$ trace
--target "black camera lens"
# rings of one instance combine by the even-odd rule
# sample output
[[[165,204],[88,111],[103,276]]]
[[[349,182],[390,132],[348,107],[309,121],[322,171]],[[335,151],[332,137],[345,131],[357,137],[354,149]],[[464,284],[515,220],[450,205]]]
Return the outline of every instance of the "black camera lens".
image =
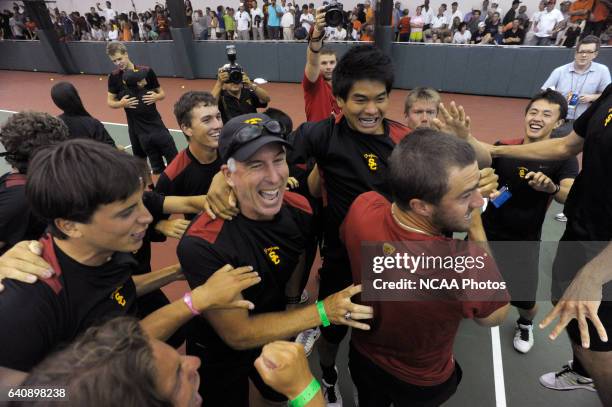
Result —
[[[326,25],[329,27],[336,27],[342,24],[344,19],[343,11],[337,7],[334,7],[327,11],[326,12],[325,17]]]
[[[242,72],[238,70],[233,70],[229,72],[229,82],[237,84],[242,83]]]

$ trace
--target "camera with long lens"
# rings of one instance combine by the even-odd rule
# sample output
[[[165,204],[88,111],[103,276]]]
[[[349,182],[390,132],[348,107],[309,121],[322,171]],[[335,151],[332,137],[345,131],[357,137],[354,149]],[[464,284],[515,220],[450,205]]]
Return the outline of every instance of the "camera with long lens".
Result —
[[[325,16],[325,22],[328,27],[336,27],[344,23],[344,19],[343,4],[338,2],[337,0],[331,0],[329,4],[324,8]]]
[[[226,51],[227,57],[230,63],[224,67],[224,71],[228,72],[229,78],[227,82],[237,84],[242,83],[243,79],[243,69],[240,65],[236,63],[237,56],[236,49],[234,45],[226,45]]]

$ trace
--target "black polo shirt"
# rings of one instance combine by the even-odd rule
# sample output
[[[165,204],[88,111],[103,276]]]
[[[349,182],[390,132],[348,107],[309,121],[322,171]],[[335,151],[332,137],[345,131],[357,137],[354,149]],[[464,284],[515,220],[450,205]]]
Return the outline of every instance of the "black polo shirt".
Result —
[[[0,249],[0,255],[8,250],[17,243],[23,240],[36,240],[41,236],[46,227],[45,223],[32,214],[25,194],[26,175],[17,173],[8,173],[0,177],[0,241],[6,243]]]
[[[134,271],[134,274],[144,274],[151,271],[151,241],[157,241],[157,233],[154,228],[155,224],[161,220],[166,218],[163,212],[164,196],[156,192],[149,191],[145,191],[143,195],[143,203],[154,219],[148,226],[141,248],[133,254],[138,264],[138,268]]]
[[[602,94],[574,123],[574,130],[577,135],[584,138],[582,169],[576,179],[565,204],[565,213],[568,218],[567,228],[572,228],[582,240],[595,241],[607,241],[612,240],[612,186],[611,182],[612,172],[612,85],[608,85]]]
[[[220,169],[222,164],[220,157],[218,155],[216,160],[208,164],[201,164],[190,151],[188,147],[179,153],[166,168],[159,178],[155,188],[156,192],[166,196],[186,196],[203,195],[207,194],[209,188],[213,178]],[[189,214],[184,217],[191,220],[196,216],[192,214]]]
[[[332,247],[340,245],[338,230],[355,198],[364,192],[375,191],[391,200],[391,194],[387,181],[388,160],[395,145],[409,133],[410,129],[395,121],[384,119],[384,135],[363,134],[351,129],[341,114],[338,118],[331,117],[319,122],[306,122],[287,137],[293,147],[288,154],[288,161],[292,167],[291,171],[297,171],[294,167],[305,164],[312,157],[316,160],[322,181],[325,218],[325,244]]]
[[[559,184],[562,179],[575,178],[578,173],[578,163],[575,157],[566,160],[552,161],[538,161],[517,159],[502,157],[495,157],[491,165],[499,177],[498,182],[500,186],[507,186],[512,194],[511,198],[498,209],[490,203],[482,216],[484,228],[490,240],[506,240],[511,241],[534,240],[540,240],[542,227],[546,213],[552,199],[552,195],[534,190],[528,185],[528,181],[523,177],[531,171],[545,173],[555,184]],[[523,144],[523,139],[497,141],[494,145],[518,145]]]
[[[141,89],[137,91],[130,91],[123,80],[123,75],[124,71],[118,69],[112,72],[108,78],[108,92],[117,95],[118,100],[127,95],[130,97],[137,97],[139,102],[136,108],[125,108],[129,131],[135,134],[143,134],[165,132],[169,132],[162,120],[155,103],[147,105],[142,101],[142,97],[148,92],[160,88],[160,85],[156,75],[152,69],[146,66],[135,65],[133,70],[148,70],[146,78],[146,85]]]
[[[241,214],[228,222],[218,218],[213,220],[205,213],[201,213],[192,223],[178,245],[177,252],[180,263],[189,284],[192,289],[206,282],[213,273],[226,264],[230,264],[235,267],[251,265],[261,278],[261,282],[243,291],[242,296],[256,305],[253,314],[283,311],[286,305],[285,287],[296,267],[300,256],[304,252],[311,233],[311,223],[312,211],[306,199],[300,195],[290,192],[285,192],[283,205],[279,213],[271,221],[256,221],[248,219]],[[197,320],[198,327],[193,332],[191,339],[198,344],[209,363],[226,361],[234,365],[250,363],[259,355],[260,349],[237,351],[227,346],[205,319],[201,318]]]
[[[115,253],[109,261],[103,265],[96,267],[85,266],[70,258],[55,245],[48,234],[42,241],[43,247],[43,257],[53,267],[55,274],[52,278],[43,280],[32,285],[12,280],[5,280],[5,289],[0,296],[0,323],[3,333],[0,337],[0,366],[28,372],[51,352],[57,349],[59,345],[67,344],[89,327],[103,322],[114,317],[135,313],[136,290],[131,277],[135,262],[130,254]]]
[[[522,45],[524,41],[525,37],[525,31],[520,28],[519,27],[515,33],[512,29],[511,29],[504,32],[503,37],[504,39],[515,38],[517,37],[521,39],[519,43],[513,43],[510,45]]]
[[[267,103],[262,103],[253,90],[244,88],[241,91],[239,98],[232,96],[226,91],[222,90],[219,98],[218,107],[221,114],[223,122],[226,123],[232,118],[240,115],[252,113],[257,113],[257,108],[263,108],[267,107]]]

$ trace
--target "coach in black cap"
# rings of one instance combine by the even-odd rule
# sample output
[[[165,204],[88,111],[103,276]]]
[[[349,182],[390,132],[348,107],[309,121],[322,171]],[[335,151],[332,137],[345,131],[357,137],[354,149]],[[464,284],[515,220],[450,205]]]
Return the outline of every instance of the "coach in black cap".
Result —
[[[249,265],[260,274],[261,281],[255,289],[244,290],[240,296],[256,305],[253,310],[241,312],[228,310],[206,313],[187,341],[187,353],[199,356],[205,361],[199,369],[201,377],[200,392],[206,405],[249,406],[249,377],[258,391],[252,396],[261,402],[280,402],[286,398],[263,383],[253,364],[263,345],[274,340],[291,337],[304,330],[323,324],[342,324],[364,329],[370,328],[356,320],[372,317],[372,308],[351,303],[350,297],[362,289],[352,286],[329,296],[318,304],[286,310],[287,297],[299,296],[305,249],[312,239],[311,224],[312,212],[307,200],[299,195],[285,190],[289,172],[285,157],[285,142],[280,123],[262,114],[249,114],[234,117],[222,129],[219,141],[219,153],[222,159],[222,172],[228,184],[233,189],[241,212],[230,222],[201,213],[191,224],[178,245],[178,257],[190,286],[196,286],[207,280],[218,264]]]

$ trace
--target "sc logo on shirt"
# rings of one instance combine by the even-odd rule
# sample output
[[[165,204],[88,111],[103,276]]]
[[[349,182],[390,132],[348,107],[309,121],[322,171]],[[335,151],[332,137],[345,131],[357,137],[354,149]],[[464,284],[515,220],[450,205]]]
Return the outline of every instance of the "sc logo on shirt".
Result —
[[[612,120],[612,108],[609,108],[607,117],[606,118],[604,122],[604,127],[608,127],[607,126]]]
[[[126,299],[125,298],[119,291],[123,288],[123,284],[122,286],[117,287],[111,295],[110,297],[111,299],[116,301],[120,306],[125,307],[126,303]]]
[[[278,246],[274,246],[264,249],[264,253],[269,257],[273,264],[277,265],[280,264],[280,258],[278,254],[276,253],[280,250]]]
[[[378,158],[379,157],[374,154],[370,153],[367,153],[363,155],[365,159],[369,169],[372,171],[376,171],[378,168],[378,161],[377,163]]]

